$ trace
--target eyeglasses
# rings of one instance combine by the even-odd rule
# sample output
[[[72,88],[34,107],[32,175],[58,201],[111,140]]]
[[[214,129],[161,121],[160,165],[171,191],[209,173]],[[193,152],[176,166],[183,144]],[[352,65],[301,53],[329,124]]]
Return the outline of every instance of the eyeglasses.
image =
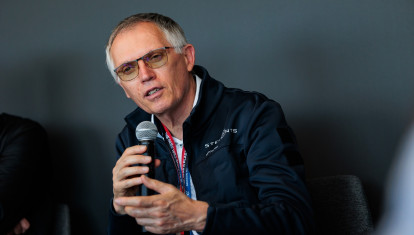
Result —
[[[142,60],[147,67],[150,68],[154,69],[159,68],[167,63],[168,59],[167,52],[166,50],[175,47],[163,47],[161,48],[155,49],[149,52],[143,56],[135,60],[125,63],[114,69],[114,72],[118,75],[121,80],[125,81],[129,81],[137,77],[139,72],[138,61]]]

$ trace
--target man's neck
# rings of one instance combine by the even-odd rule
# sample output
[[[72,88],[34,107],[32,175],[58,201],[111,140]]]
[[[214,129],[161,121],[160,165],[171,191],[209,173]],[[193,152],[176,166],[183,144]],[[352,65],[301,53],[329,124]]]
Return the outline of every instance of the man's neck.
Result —
[[[176,109],[172,112],[160,115],[156,115],[159,120],[167,127],[171,134],[173,136],[181,140],[183,139],[183,125],[184,121],[188,118],[192,110],[196,92],[196,83],[194,79],[191,79],[190,85],[190,89]]]

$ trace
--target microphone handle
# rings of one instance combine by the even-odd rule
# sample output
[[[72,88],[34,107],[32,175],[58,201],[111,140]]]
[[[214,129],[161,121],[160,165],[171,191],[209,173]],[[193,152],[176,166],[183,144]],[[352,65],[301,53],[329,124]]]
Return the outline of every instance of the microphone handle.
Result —
[[[148,177],[154,179],[155,175],[154,166],[154,158],[155,154],[154,143],[153,141],[143,140],[144,141],[140,141],[140,145],[144,145],[147,146],[147,151],[141,155],[149,156],[152,158],[151,162],[148,164],[143,164],[141,165],[146,166],[149,168],[149,172],[145,174]],[[141,186],[141,196],[147,196],[154,195],[155,193],[153,190],[149,189],[143,184]]]
[[[139,164],[142,165],[146,165],[148,168],[149,166],[149,172],[145,174],[148,177],[153,179],[155,175],[154,168],[154,155],[155,157],[154,143],[153,141],[145,140],[141,141],[138,142],[140,143],[138,144],[147,146],[147,150],[141,155],[149,156],[152,158],[151,162],[148,164]],[[149,189],[143,184],[142,184],[140,188],[141,192],[140,196],[148,196],[153,195],[155,194],[153,190]],[[143,225],[141,229],[143,233],[148,233],[148,232]]]

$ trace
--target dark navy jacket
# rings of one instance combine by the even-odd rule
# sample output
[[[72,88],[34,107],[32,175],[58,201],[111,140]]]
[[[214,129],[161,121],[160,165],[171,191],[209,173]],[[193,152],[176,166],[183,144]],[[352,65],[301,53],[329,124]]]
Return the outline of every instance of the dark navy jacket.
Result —
[[[185,148],[188,154],[189,167],[198,200],[209,203],[206,226],[202,234],[307,234],[313,231],[314,224],[310,198],[304,183],[304,168],[302,159],[297,149],[296,141],[293,133],[287,124],[282,110],[279,104],[258,93],[244,91],[237,89],[227,88],[221,83],[211,78],[206,70],[199,66],[195,66],[194,71],[202,80],[198,102],[183,125],[183,139]],[[127,124],[118,137],[116,147],[119,158],[127,147],[137,144],[135,133],[136,125],[145,120],[151,120],[151,116],[138,108],[125,118]],[[178,186],[177,173],[167,144],[161,137],[156,140],[157,157],[162,161],[161,166],[156,169],[156,179]],[[138,234],[141,229],[132,217],[116,215],[111,207],[109,229],[109,234]],[[165,132],[159,120],[155,118],[155,123],[161,136],[165,137]]]

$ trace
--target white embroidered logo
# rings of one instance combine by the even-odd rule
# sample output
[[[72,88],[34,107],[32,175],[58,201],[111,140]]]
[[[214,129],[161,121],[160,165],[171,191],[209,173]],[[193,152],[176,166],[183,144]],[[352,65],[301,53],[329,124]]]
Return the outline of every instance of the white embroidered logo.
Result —
[[[214,149],[209,151],[209,153],[213,151],[218,147],[214,145],[217,145],[224,137],[227,133],[237,134],[235,133],[237,133],[237,129],[224,129],[222,132],[221,136],[218,140],[210,142],[206,144],[205,143],[205,148],[208,148],[214,146],[216,147]]]

